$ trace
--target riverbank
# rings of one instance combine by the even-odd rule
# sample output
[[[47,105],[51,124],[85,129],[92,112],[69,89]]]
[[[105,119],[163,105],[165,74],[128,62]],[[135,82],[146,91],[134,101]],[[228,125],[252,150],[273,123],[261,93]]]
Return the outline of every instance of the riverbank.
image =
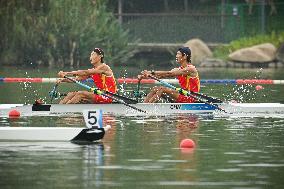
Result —
[[[176,50],[185,44],[179,43],[139,43],[137,44],[129,43],[128,46],[135,46],[137,53],[131,58],[130,62],[134,62],[139,67],[145,66],[145,61],[141,61],[147,59],[148,65],[153,67],[154,64],[167,65],[170,63],[174,64],[174,58]],[[253,62],[242,62],[226,61],[221,59],[213,58],[208,58],[196,67],[203,67],[207,68],[214,67],[237,68],[280,68],[284,67],[283,63],[279,61],[259,63]],[[212,52],[218,47],[225,47],[229,44],[212,43],[208,43],[207,45]]]

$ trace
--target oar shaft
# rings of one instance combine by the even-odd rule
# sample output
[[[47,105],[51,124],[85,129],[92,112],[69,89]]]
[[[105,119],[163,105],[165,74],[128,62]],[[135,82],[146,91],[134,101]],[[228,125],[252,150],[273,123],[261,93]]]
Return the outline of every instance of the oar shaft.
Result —
[[[216,104],[210,103],[209,103],[201,99],[200,97],[192,95],[191,93],[190,95],[190,92],[183,89],[180,90],[182,90],[182,94],[188,96],[189,96],[198,100],[204,103],[212,106],[219,110],[225,112],[226,114],[226,111],[218,106],[214,105]],[[173,90],[177,90],[177,87],[174,86],[154,76],[150,75],[148,76],[153,79],[158,81],[167,87],[173,89]]]
[[[56,83],[51,92],[51,98],[50,102],[51,104],[53,100],[56,92],[57,86],[58,88],[58,83]]]
[[[199,100],[203,100],[200,98],[210,99],[212,102],[212,100],[214,101],[221,102],[221,100],[211,97],[208,96],[200,93],[194,92],[192,92],[188,93],[190,92],[186,91],[188,95],[194,98],[197,98]],[[152,75],[152,79],[156,80],[161,83],[167,87],[172,89],[176,90],[178,89],[174,86],[168,83],[163,80],[159,79],[160,78],[154,77]],[[190,94],[191,93],[195,95],[194,96]]]
[[[72,78],[65,76],[63,77],[83,87],[87,89],[92,90],[92,87],[91,87],[76,80]]]
[[[202,93],[192,92],[191,93],[196,96],[200,96],[201,98],[205,99],[209,102],[214,103],[222,103],[223,101],[219,99],[214,97],[208,96]]]
[[[118,94],[107,91],[105,91],[106,93],[118,98],[129,104],[136,104],[139,102],[137,100],[131,99],[124,96],[118,95]]]
[[[133,104],[137,103],[138,102],[132,99],[126,98],[128,97],[121,96],[117,94],[107,91],[104,91],[104,93],[109,94],[118,98],[122,98],[124,102],[125,101],[126,101]],[[90,90],[93,90],[93,88],[87,85],[76,80],[69,77],[65,77],[71,81],[76,83],[81,86]]]
[[[109,95],[103,93],[102,95],[112,99],[118,102],[127,106],[140,112],[147,113],[147,112],[136,107],[129,104],[128,104],[122,100]]]
[[[128,104],[122,100],[114,97],[105,93],[105,92],[95,88],[93,88],[78,81],[72,78],[65,76],[63,77],[85,88],[98,93],[99,91],[99,94],[114,100],[122,104],[124,104],[124,105],[136,110],[140,112],[146,113],[147,112],[136,107],[129,104]]]

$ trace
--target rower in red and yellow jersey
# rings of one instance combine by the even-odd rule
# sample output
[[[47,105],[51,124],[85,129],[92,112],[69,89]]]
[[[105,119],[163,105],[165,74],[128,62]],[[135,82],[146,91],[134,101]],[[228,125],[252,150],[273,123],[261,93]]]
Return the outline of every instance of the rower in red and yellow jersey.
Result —
[[[191,50],[187,47],[179,48],[176,54],[176,60],[181,66],[173,69],[169,71],[151,71],[145,70],[141,72],[141,75],[138,75],[138,79],[148,78],[150,74],[158,78],[176,77],[179,81],[180,86],[185,90],[195,92],[199,92],[200,88],[200,81],[199,77],[198,72],[194,65],[191,64]],[[170,100],[171,102],[182,103],[191,103],[196,101],[196,98],[189,97],[179,93],[178,91],[162,86],[154,86],[143,102],[148,103],[154,103],[158,101],[162,98]]]
[[[84,80],[88,78],[92,78],[97,88],[104,91],[108,91],[116,94],[117,88],[116,83],[113,72],[108,65],[104,63],[104,54],[103,50],[99,48],[95,48],[90,55],[90,61],[93,66],[93,68],[85,70],[80,70],[67,72],[59,71],[58,76],[62,78],[57,81],[58,83],[63,81],[65,82],[69,82],[68,79],[64,79],[64,77],[69,75],[76,76],[76,80]],[[77,91],[73,92],[69,92],[64,99],[60,101],[60,104],[68,104],[89,103],[111,103],[112,99],[104,96],[95,94],[89,91]]]
[[[198,92],[200,91],[200,82],[198,72],[197,75],[193,77],[194,76],[188,75],[179,75],[175,78],[177,78],[182,89],[187,90],[185,91]],[[179,94],[179,95],[176,101],[178,103],[190,103],[195,102],[196,99],[189,96],[184,96],[186,95]],[[195,67],[191,64],[187,64],[187,67]],[[180,70],[184,69],[181,65],[179,68]]]
[[[117,89],[116,83],[115,79],[113,75],[109,76],[108,76],[104,74],[94,74],[90,76],[93,79],[94,83],[98,89],[105,91],[111,92],[112,93],[116,93]],[[111,103],[112,101],[112,99],[106,97],[101,95],[94,94],[94,99],[93,99],[95,103]]]

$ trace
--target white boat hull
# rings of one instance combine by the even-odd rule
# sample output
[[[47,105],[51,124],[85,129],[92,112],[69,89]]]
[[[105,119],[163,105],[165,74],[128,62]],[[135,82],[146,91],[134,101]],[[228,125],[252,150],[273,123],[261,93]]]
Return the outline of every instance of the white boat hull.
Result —
[[[8,117],[11,110],[16,110],[20,112],[21,116],[31,116],[52,115],[74,113],[82,113],[83,110],[101,109],[104,114],[111,114],[128,116],[135,115],[156,115],[179,114],[196,114],[219,113],[220,111],[216,109],[216,107],[203,103],[146,103],[130,104],[133,106],[146,111],[146,114],[135,110],[122,104],[117,104],[67,104],[35,105],[11,104],[6,104],[0,105],[0,117]],[[248,113],[252,114],[256,113],[267,114],[284,114],[284,104],[276,103],[224,103],[217,105],[224,110],[229,114],[238,114],[242,113],[244,114]]]
[[[0,127],[0,141],[3,140],[8,140],[15,141],[13,140],[22,141],[74,141],[72,142],[86,141],[90,142],[99,140],[103,138],[105,133],[104,128],[98,129],[74,128],[62,127]]]

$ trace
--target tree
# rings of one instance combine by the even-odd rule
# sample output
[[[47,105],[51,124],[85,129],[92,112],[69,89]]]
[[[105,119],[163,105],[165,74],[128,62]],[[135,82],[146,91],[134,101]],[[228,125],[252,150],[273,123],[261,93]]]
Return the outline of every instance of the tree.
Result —
[[[0,41],[1,46],[0,51],[0,61],[7,64],[15,64],[20,63],[38,65],[42,64],[47,65],[74,66],[78,66],[89,62],[89,53],[95,47],[100,47],[105,49],[108,60],[115,63],[123,62],[133,55],[134,51],[127,46],[128,40],[128,32],[123,30],[111,13],[106,10],[105,1],[101,0],[75,0],[32,0],[28,1],[10,0],[1,0],[0,5],[0,17],[1,27],[0,32],[2,37]]]

